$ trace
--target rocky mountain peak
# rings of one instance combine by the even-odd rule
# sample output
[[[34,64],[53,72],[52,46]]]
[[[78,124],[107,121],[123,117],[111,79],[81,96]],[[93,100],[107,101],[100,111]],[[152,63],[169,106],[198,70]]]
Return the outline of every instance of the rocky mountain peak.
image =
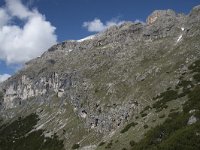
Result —
[[[150,25],[154,23],[154,22],[160,18],[165,19],[166,17],[169,18],[169,17],[172,18],[176,17],[176,13],[172,10],[168,9],[169,10],[155,10],[149,17],[148,15],[147,21],[146,21],[148,25]]]
[[[191,24],[194,23],[198,22],[199,20],[200,22],[200,5],[196,6],[195,6],[191,11],[189,15],[189,19],[190,17],[189,21]]]
[[[198,6],[193,7],[192,11],[195,12],[193,11],[198,11],[199,13],[200,9],[200,5],[196,5]]]

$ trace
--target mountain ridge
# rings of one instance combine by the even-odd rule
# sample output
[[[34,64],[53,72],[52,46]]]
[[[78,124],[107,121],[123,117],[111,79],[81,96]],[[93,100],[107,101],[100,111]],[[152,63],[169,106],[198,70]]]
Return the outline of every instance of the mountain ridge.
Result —
[[[191,72],[192,64],[199,64],[194,62],[199,59],[200,13],[200,6],[195,6],[188,15],[178,14],[171,10],[154,11],[147,19],[147,24],[127,22],[119,26],[114,26],[99,34],[91,39],[79,42],[75,41],[65,41],[52,47],[41,56],[26,63],[25,68],[1,84],[0,88],[2,92],[1,100],[0,111],[4,125],[18,119],[20,117],[25,118],[32,114],[37,114],[38,120],[36,124],[32,127],[34,132],[42,130],[45,136],[61,140],[65,149],[120,149],[130,149],[135,146],[135,149],[143,149],[134,142],[139,142],[146,138],[146,133],[152,128],[165,122],[173,109],[181,113],[188,100],[188,94],[198,87],[198,75],[196,78]],[[198,123],[198,115],[193,117],[186,115],[192,124]],[[0,145],[5,145],[0,137]],[[3,132],[4,127],[1,127],[0,132]],[[56,133],[56,137],[52,136]]]

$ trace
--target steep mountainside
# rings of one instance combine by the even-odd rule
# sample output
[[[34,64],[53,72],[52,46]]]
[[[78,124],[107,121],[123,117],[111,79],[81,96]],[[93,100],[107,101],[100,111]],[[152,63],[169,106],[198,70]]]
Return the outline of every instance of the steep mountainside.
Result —
[[[134,150],[151,149],[155,150],[160,149],[172,150],[179,149],[200,149],[200,77],[200,6],[195,6],[188,15],[178,14],[171,10],[158,10],[153,12],[147,19],[146,24],[139,23],[127,22],[119,26],[114,26],[99,34],[77,41],[66,41],[52,47],[40,57],[26,63],[26,67],[0,85],[0,150],[63,150],[61,149],[100,150],[106,149],[115,150],[121,150],[132,149]]]

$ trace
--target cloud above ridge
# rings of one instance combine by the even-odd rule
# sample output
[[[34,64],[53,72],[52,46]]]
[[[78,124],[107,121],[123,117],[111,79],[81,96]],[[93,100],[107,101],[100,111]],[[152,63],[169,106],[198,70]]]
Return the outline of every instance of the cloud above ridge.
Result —
[[[8,79],[10,76],[9,74],[2,74],[4,75],[0,75],[0,83]]]
[[[26,6],[22,4],[21,0],[5,0],[5,6],[0,7],[0,60],[5,61],[8,65],[13,64],[22,64],[27,61],[41,55],[45,51],[51,46],[57,42],[57,37],[55,33],[56,27],[52,26],[50,22],[46,20],[45,16],[39,13],[37,9],[31,9]],[[19,22],[23,24],[23,26],[18,25]]]
[[[103,23],[100,19],[96,18],[92,21],[88,21],[84,22],[82,26],[88,30],[90,32],[101,32],[112,26],[116,25],[120,25],[125,22],[123,21],[121,21],[117,19],[113,19],[109,21],[108,21],[105,23]]]

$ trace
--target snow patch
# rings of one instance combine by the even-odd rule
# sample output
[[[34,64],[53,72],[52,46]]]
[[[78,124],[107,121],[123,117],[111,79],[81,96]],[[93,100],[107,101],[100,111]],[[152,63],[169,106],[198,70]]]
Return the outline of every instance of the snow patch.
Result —
[[[82,42],[88,40],[94,39],[95,35],[90,35],[92,36],[89,36],[79,40],[76,41],[78,42]]]
[[[35,129],[38,130],[39,130],[43,128],[44,126],[44,124],[43,124],[39,126]]]
[[[182,38],[182,35],[181,34],[177,40],[178,43]]]

